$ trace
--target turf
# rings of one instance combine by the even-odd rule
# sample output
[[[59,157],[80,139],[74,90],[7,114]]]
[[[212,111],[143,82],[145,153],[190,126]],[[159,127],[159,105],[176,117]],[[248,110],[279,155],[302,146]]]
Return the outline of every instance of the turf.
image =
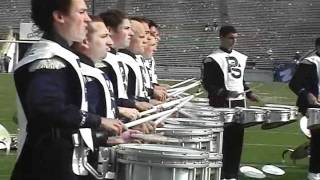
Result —
[[[253,166],[259,168],[266,164],[273,164],[282,167],[286,172],[285,176],[277,177],[268,175],[266,179],[293,180],[298,180],[305,179],[308,166],[308,159],[297,161],[295,165],[286,155],[285,162],[282,162],[282,158],[281,156],[283,151],[288,148],[293,148],[307,141],[303,134],[300,132],[297,122],[283,127],[270,130],[262,130],[258,127],[247,128],[245,132],[245,144],[243,149],[242,164],[244,165],[248,164]],[[12,82],[12,76],[0,74],[0,124],[4,125],[11,133],[16,133],[16,126],[12,119],[15,113],[15,95],[14,86]],[[261,100],[260,104],[252,104],[255,105],[261,105],[265,103],[294,104],[296,97],[288,88],[287,84],[279,83],[271,83],[267,84],[259,83],[252,83],[250,85],[254,91],[258,94]],[[15,153],[13,152],[9,155],[5,155],[5,152],[0,152],[0,180],[5,180],[9,179],[15,160]],[[247,180],[248,178],[241,176],[241,180]],[[205,97],[206,93],[201,96]]]

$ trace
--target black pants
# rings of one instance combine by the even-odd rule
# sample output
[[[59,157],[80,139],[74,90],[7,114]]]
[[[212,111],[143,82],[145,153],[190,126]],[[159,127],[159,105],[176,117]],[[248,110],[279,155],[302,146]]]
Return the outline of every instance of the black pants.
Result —
[[[319,129],[317,130],[312,130],[311,133],[310,152],[311,150],[310,155],[311,155],[309,163],[309,172],[316,173],[320,173],[320,131]]]
[[[244,129],[240,124],[227,124],[229,125],[225,125],[224,129],[223,142],[223,149],[222,147],[223,154],[223,163],[221,179],[226,178],[228,179],[233,178],[238,178],[238,175],[243,145]],[[210,99],[210,105],[214,107],[228,107],[228,102],[226,101],[215,101],[215,99]],[[244,107],[244,103],[243,99],[238,101],[232,101],[231,106],[232,107]]]

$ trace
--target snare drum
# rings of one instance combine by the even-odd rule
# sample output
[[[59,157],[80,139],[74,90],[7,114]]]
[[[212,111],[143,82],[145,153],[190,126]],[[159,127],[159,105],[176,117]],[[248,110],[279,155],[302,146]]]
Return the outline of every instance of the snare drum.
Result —
[[[293,122],[295,121],[291,120],[290,119],[290,110],[282,108],[263,107],[253,106],[250,107],[255,108],[259,108],[267,111],[267,114],[265,123],[262,124],[261,128],[265,130],[270,129],[276,128]]]
[[[206,180],[207,169],[209,165],[208,161],[209,155],[208,153],[204,151],[180,147],[164,145],[142,144],[123,144],[118,146],[116,150],[117,166],[117,180]]]
[[[183,111],[197,117],[203,118],[201,117],[209,117],[213,119],[214,120],[219,120],[220,118],[221,113],[216,111],[214,111],[214,109],[209,110],[205,110],[186,108],[182,108],[178,111]]]
[[[209,129],[198,129],[201,127],[193,127],[185,128],[189,126],[180,127],[177,125],[173,125],[177,128],[156,128],[156,132],[162,133],[167,136],[180,140],[176,142],[167,142],[166,144],[172,145],[176,145],[186,147],[201,149],[205,150],[209,152],[209,166],[207,176],[207,180],[219,180],[221,175],[220,173],[220,169],[222,166],[222,158],[221,149],[219,146],[220,136],[223,128],[217,129],[219,128]],[[219,152],[221,153],[216,153]]]
[[[239,110],[235,108],[214,108],[215,113],[216,112],[219,112],[220,114],[220,118],[225,124],[234,123],[239,123]]]
[[[217,147],[215,148],[211,148],[210,151],[213,152],[218,153],[222,153],[223,132],[223,129],[224,123],[220,121],[196,120],[198,119],[177,118],[168,118],[166,121],[167,124],[170,124],[176,126],[176,129],[178,129],[180,125],[182,127],[179,129],[189,127],[189,129],[192,128],[196,128],[200,129],[205,128],[210,128],[214,134],[211,139],[211,143],[210,147]],[[166,124],[165,127],[167,127]]]
[[[320,127],[320,108],[308,108],[307,112],[308,120],[308,129],[319,129]]]
[[[239,108],[241,113],[240,118],[240,125],[241,123],[244,128],[249,127],[263,123],[266,119],[267,112],[266,111],[261,109],[245,108]]]
[[[213,151],[218,147],[215,147],[217,146],[211,147],[213,143],[211,143],[212,140],[214,135],[212,130],[210,129],[191,129],[191,127],[187,128],[157,128],[156,131],[157,133],[161,133],[165,136],[170,137],[177,139],[176,143],[172,141],[170,142],[165,142],[165,144],[170,145],[175,145],[184,147],[200,149],[209,151]]]
[[[265,104],[266,108],[267,107],[282,108],[290,110],[290,120],[291,120],[297,119],[298,113],[299,115],[298,111],[298,107],[296,106],[285,105],[275,104]]]

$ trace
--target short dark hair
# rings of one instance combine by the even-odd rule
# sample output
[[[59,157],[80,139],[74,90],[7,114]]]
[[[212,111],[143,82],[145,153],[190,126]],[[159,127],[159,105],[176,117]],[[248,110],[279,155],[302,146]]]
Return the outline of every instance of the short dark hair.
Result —
[[[219,34],[220,37],[224,37],[230,33],[237,33],[237,31],[234,26],[228,25],[224,26],[223,25],[220,29]]]
[[[315,47],[320,46],[320,37],[316,39],[315,42]]]
[[[42,31],[47,32],[51,31],[53,27],[53,12],[57,10],[63,12],[68,13],[72,3],[72,0],[31,0],[31,17],[33,21]]]
[[[89,34],[95,31],[91,25],[91,23],[98,22],[104,23],[102,18],[99,16],[91,15],[89,16],[91,20],[91,21],[88,26],[88,33],[86,34]]]
[[[123,20],[128,18],[126,14],[122,11],[117,9],[113,9],[105,12],[99,14],[99,15],[102,19],[106,26],[111,28],[112,30],[117,31],[117,29],[119,26],[123,21]]]
[[[149,19],[149,24],[148,22],[149,28],[154,27],[157,29],[159,29],[158,23],[157,25],[154,21]]]

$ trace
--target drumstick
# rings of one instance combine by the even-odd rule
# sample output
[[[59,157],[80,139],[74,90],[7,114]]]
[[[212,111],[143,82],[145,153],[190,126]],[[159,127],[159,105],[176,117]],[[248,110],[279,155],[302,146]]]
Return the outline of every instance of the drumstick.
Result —
[[[184,88],[185,86],[184,87],[180,87],[176,88],[168,89],[167,92],[168,93],[176,91],[178,91]]]
[[[175,84],[169,87],[174,88],[180,86],[183,84],[185,84],[195,79],[196,78],[190,78],[192,79],[188,79],[179,83]]]
[[[177,111],[181,108],[188,102],[193,98],[195,97],[193,95],[187,99],[186,100],[182,102],[174,108]],[[162,117],[161,117],[154,122],[155,124],[156,125],[157,125],[167,119],[167,118],[174,112],[170,113]]]
[[[144,111],[140,113],[139,112],[140,117],[148,114],[154,113],[161,110],[161,109],[165,109],[173,106],[180,103],[189,97],[193,96],[191,94],[190,96],[179,99],[173,100],[169,102],[166,102],[162,104],[155,106],[153,108],[146,111]]]
[[[134,126],[150,121],[156,119],[160,117],[168,114],[169,113],[176,111],[176,109],[171,109],[169,110],[165,110],[167,111],[160,112],[156,114],[151,115],[144,118],[138,119],[134,121],[127,123],[123,125],[124,129],[127,129]]]
[[[189,85],[184,87],[180,90],[175,92],[168,93],[168,96],[176,96],[183,93],[188,90],[200,85],[202,83],[199,81],[197,81]]]

